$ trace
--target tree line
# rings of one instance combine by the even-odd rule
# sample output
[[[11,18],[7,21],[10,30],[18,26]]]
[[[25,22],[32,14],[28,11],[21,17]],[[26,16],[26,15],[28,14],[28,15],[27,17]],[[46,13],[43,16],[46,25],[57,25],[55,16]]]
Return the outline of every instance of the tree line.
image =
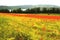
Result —
[[[60,13],[60,9],[58,8],[42,8],[42,9],[39,7],[35,8],[29,8],[23,11],[22,8],[20,8],[13,10],[9,11],[8,9],[0,9],[0,12],[7,13]]]

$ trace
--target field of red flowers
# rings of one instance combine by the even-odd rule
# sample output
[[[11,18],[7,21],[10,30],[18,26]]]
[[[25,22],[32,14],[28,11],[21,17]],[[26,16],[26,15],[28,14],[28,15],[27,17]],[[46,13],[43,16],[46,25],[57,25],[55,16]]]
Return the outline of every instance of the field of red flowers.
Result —
[[[12,14],[6,13],[3,14],[4,15],[15,16],[27,17],[37,18],[48,19],[55,19],[59,20],[60,18],[60,16],[56,15],[47,15],[49,14],[45,15],[41,14],[42,15],[38,14],[17,14],[13,13],[15,14],[10,13]],[[3,13],[0,13],[1,14]]]

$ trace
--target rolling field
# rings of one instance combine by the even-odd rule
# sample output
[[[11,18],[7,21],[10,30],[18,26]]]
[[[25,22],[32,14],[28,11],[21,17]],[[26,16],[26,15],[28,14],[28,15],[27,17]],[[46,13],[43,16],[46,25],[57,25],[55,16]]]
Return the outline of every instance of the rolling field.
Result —
[[[60,16],[58,15],[44,15],[40,14],[42,15],[38,14],[10,14],[4,13],[6,14],[0,13],[0,40],[60,40]]]

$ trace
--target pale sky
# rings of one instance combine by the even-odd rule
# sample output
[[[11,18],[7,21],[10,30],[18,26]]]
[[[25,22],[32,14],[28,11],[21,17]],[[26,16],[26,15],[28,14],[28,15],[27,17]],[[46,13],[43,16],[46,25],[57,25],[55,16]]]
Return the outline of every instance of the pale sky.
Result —
[[[10,6],[23,5],[39,5],[37,4],[41,5],[39,4],[43,5],[41,4],[45,5],[43,4],[51,5],[55,5],[60,6],[60,0],[0,0],[0,5],[5,5]]]

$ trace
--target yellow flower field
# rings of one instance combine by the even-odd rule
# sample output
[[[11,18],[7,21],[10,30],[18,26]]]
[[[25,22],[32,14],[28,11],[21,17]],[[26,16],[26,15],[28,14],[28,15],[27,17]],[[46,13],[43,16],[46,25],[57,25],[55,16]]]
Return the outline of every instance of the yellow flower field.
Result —
[[[7,14],[0,14],[0,40],[60,40],[60,20],[54,19],[50,19],[36,18],[29,17],[19,16],[14,16]],[[40,15],[40,14],[39,13],[39,15]]]

